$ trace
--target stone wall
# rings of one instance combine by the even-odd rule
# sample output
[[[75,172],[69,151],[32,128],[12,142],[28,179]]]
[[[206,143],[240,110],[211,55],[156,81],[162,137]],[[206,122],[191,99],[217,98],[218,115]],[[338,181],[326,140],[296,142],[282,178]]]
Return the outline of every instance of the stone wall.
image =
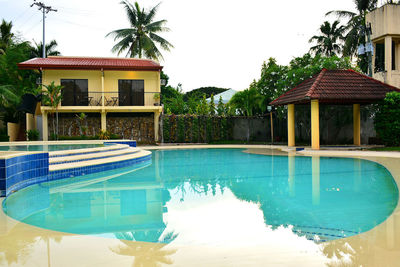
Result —
[[[142,143],[154,143],[154,117],[153,113],[145,114],[141,114],[143,115],[133,113],[132,116],[118,116],[117,114],[107,115],[107,130],[122,137],[124,139],[128,139],[135,140]]]
[[[61,136],[82,136],[80,135],[94,136],[100,133],[101,127],[101,121],[100,114],[87,114],[87,117],[83,123],[83,130],[80,126],[80,122],[78,118],[77,118],[75,114],[59,114],[59,130],[58,134]],[[53,119],[55,128],[56,126],[56,120],[55,116],[50,115],[48,121],[49,125],[49,134],[51,135],[53,132]],[[86,130],[86,132],[81,131]]]
[[[109,113],[107,116],[107,131],[124,139],[129,139],[144,143],[154,143],[154,117],[153,113],[131,113],[127,114]],[[77,118],[75,114],[59,114],[59,136],[66,136],[70,137],[75,136],[80,136],[84,134],[87,136],[94,136],[100,133],[101,129],[101,119],[100,114],[94,113],[90,114],[85,114],[88,116],[83,123],[83,125],[86,129],[85,133],[82,132],[79,119]],[[49,115],[48,123],[50,136],[53,132],[53,118],[56,126],[55,117]]]

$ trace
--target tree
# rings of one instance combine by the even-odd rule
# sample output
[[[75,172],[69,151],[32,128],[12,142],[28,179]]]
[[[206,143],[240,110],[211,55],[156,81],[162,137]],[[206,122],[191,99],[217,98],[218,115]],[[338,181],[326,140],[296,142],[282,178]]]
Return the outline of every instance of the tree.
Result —
[[[226,116],[228,112],[227,107],[223,102],[222,97],[223,96],[220,96],[217,107],[217,114],[220,116]]]
[[[343,55],[352,57],[356,56],[358,46],[361,44],[365,44],[365,39],[364,30],[366,25],[365,18],[366,14],[371,11],[377,7],[377,0],[354,0],[355,6],[356,4],[357,13],[349,11],[337,10],[328,12],[326,15],[335,14],[339,19],[342,18],[348,19],[345,23],[345,31],[347,32],[345,36],[345,41],[343,49]],[[367,59],[366,55],[358,56],[358,63],[363,72],[367,73]]]
[[[110,36],[114,37],[114,41],[119,41],[112,47],[112,52],[117,52],[118,55],[127,50],[126,57],[137,57],[141,58],[143,57],[156,60],[164,59],[157,45],[164,50],[168,51],[174,46],[159,35],[157,33],[169,31],[169,28],[165,27],[167,20],[162,20],[154,21],[154,19],[160,4],[156,5],[148,11],[141,8],[137,1],[133,5],[126,1],[122,1],[121,4],[123,4],[131,27],[113,31],[106,35],[106,37]]]
[[[4,122],[18,122],[18,117],[17,108],[21,100],[22,95],[28,93],[37,94],[39,91],[36,85],[36,80],[39,76],[39,72],[31,70],[22,70],[18,68],[17,63],[30,59],[30,46],[28,42],[16,43],[12,42],[5,51],[6,53],[0,55],[0,85],[2,88],[2,98],[5,105],[2,105],[1,112],[4,112]]]
[[[321,35],[316,36],[316,35],[310,38],[309,43],[313,43],[314,41],[318,44],[310,48],[310,52],[314,52],[316,54],[320,54],[326,56],[330,56],[339,55],[342,51],[342,45],[341,43],[344,39],[344,33],[346,29],[343,25],[339,26],[340,21],[336,20],[332,25],[326,20],[320,27]]]
[[[56,112],[56,126],[55,128],[54,121],[53,119],[53,131],[54,135],[58,138],[58,107],[61,102],[62,98],[62,90],[63,86],[59,85],[55,85],[54,81],[53,81],[48,85],[43,85],[43,86],[46,90],[43,91],[43,93],[44,101],[45,105],[51,106]]]
[[[239,114],[243,116],[252,116],[258,113],[257,111],[259,111],[263,102],[263,97],[255,87],[250,86],[250,88],[239,92],[235,93],[229,102],[229,105],[236,109]]]
[[[14,35],[11,30],[12,30],[12,22],[7,22],[3,19],[1,24],[0,25],[0,55],[4,54],[9,46],[10,46],[12,42],[12,37],[13,39]]]
[[[58,56],[62,54],[60,52],[56,50],[58,45],[55,39],[49,42],[51,43],[46,44],[45,49],[46,47],[45,55],[46,57],[51,56]],[[43,46],[42,42],[37,43],[35,42],[33,43],[36,45],[32,46],[31,55],[32,58],[39,58],[43,56]]]
[[[216,111],[214,96],[215,95],[211,95],[209,106],[209,109],[210,115],[215,115]]]
[[[375,120],[375,127],[378,137],[383,141],[385,145],[398,146],[400,145],[400,92],[389,92],[386,96],[383,102],[379,104],[377,110]]]

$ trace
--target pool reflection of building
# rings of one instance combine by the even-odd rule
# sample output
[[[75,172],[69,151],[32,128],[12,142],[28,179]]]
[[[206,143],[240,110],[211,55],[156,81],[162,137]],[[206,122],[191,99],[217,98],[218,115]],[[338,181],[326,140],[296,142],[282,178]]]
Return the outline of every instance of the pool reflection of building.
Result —
[[[108,234],[116,234],[123,237],[122,233],[127,232],[131,233],[131,240],[153,242],[158,242],[166,226],[163,220],[163,213],[167,211],[165,204],[170,198],[168,190],[163,189],[163,185],[159,178],[152,176],[147,176],[134,183],[130,180],[125,179],[124,174],[117,177],[113,176],[88,179],[76,182],[61,181],[55,186],[49,188],[45,185],[40,188],[41,199],[48,199],[36,205],[24,205],[25,209],[23,217],[32,224],[39,226],[47,225],[51,229],[70,233],[99,235]],[[45,208],[47,212],[39,212]],[[33,193],[37,194],[38,188]],[[8,211],[12,217],[12,211]],[[36,198],[32,195],[32,199]]]

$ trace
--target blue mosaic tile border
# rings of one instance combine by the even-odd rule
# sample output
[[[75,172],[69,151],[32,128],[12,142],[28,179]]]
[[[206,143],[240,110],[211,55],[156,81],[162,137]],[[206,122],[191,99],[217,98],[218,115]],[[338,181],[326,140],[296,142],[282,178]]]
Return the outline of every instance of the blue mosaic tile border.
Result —
[[[143,157],[132,159],[116,162],[107,163],[96,165],[82,167],[62,170],[55,171],[49,172],[48,179],[49,181],[54,180],[79,176],[85,175],[98,172],[101,172],[114,169],[121,168],[129,166],[146,161],[151,160],[151,154]]]
[[[49,152],[42,152],[33,154],[18,156],[6,159],[0,159],[0,197],[4,197],[27,186],[43,182],[48,181],[72,177],[110,170],[120,168],[131,166],[131,165],[148,161],[151,161],[152,154],[138,158],[115,162],[106,163],[102,164],[70,169],[49,172]],[[125,155],[133,154],[137,152],[136,150],[134,153],[128,153]]]
[[[51,165],[56,165],[60,164],[69,163],[85,161],[97,160],[98,159],[109,158],[121,156],[125,155],[129,155],[137,153],[139,151],[133,151],[133,152],[121,154],[113,155],[106,156],[96,157],[81,159],[67,161],[63,161],[59,162],[49,163]]]
[[[50,155],[50,158],[63,157],[68,156],[72,156],[88,154],[103,153],[101,152],[117,151],[127,149],[129,148],[127,147],[121,147],[123,148],[114,149],[102,150],[98,151],[94,151],[90,152],[91,151],[86,152],[74,153],[69,154],[55,155]]]
[[[26,155],[18,156],[6,159],[0,159],[0,196],[4,196],[8,194],[17,188],[23,188],[25,183],[30,183],[29,180],[35,179],[38,177],[47,176],[49,172],[49,156],[47,152],[45,153],[38,153]]]
[[[137,146],[137,142],[135,141],[108,141],[103,143],[105,144],[103,145],[110,144],[125,144],[130,146],[131,147],[135,147]]]

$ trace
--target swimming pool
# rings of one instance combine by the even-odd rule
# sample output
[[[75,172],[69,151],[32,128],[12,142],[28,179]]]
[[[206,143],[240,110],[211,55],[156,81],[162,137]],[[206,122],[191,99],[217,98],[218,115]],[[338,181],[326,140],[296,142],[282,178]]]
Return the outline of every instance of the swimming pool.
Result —
[[[254,244],[283,233],[320,242],[351,236],[367,231],[384,221],[396,207],[398,198],[398,189],[390,173],[379,164],[361,159],[341,158],[270,156],[244,153],[239,149],[200,149],[186,150],[154,151],[152,162],[133,167],[34,185],[12,194],[3,203],[6,214],[25,223],[44,228],[68,233],[83,234],[137,241],[183,244],[228,244],[247,237]]]
[[[4,146],[0,146],[0,151],[55,151],[64,150],[81,149],[88,148],[101,147],[105,145],[101,144],[59,144],[55,145],[51,144],[52,145],[20,145]]]

